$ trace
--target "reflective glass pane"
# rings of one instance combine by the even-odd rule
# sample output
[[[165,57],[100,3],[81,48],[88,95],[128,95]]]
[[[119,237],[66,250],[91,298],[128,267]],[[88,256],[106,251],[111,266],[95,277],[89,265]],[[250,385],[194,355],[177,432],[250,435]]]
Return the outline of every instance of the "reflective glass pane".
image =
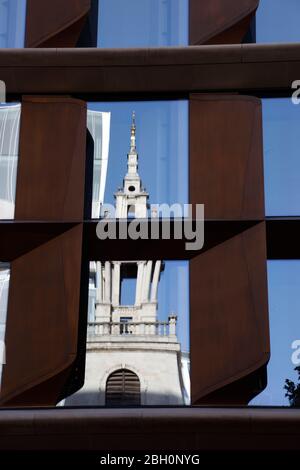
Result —
[[[104,112],[88,109],[87,114],[87,127],[93,141],[93,180],[92,203],[92,218],[98,218],[100,213],[100,207],[104,199],[104,193],[106,181],[109,147],[110,125],[110,112]]]
[[[261,0],[256,15],[256,43],[272,43],[299,42],[300,40],[299,18],[300,12],[300,4],[299,0]]]
[[[288,406],[290,405],[285,389],[286,379],[290,380],[295,384],[299,383],[297,373],[294,369],[300,365],[300,298],[299,294],[300,276],[300,260],[274,260],[268,262],[269,313],[270,321],[271,357],[268,366],[268,384],[265,390],[250,403],[251,405],[272,406]]]
[[[189,266],[187,261],[154,261],[150,260],[128,261],[94,261],[90,263],[87,350],[85,384],[81,390],[65,400],[64,405],[130,406],[151,405],[186,405],[190,403],[189,352]],[[88,103],[88,113],[95,113],[93,119],[102,119],[105,114],[109,115],[111,125],[104,137],[100,126],[88,127],[95,140],[99,134],[103,142],[94,146],[103,149],[104,139],[108,154],[105,159],[100,158],[98,172],[94,173],[94,189],[96,176],[100,189],[97,195],[104,194],[104,202],[99,198],[101,216],[105,217],[108,206],[121,211],[119,217],[129,217],[131,211],[137,219],[151,214],[148,204],[188,203],[188,101],[159,101],[141,102]],[[126,387],[127,381],[135,392],[131,396]],[[114,386],[118,393],[114,395]]]
[[[0,0],[0,48],[24,48],[25,29],[26,9],[26,0]]]
[[[300,112],[300,106],[294,105],[290,98],[263,99],[263,122],[264,156],[265,190],[266,212],[267,216],[279,216],[300,215],[300,169],[299,146]]]
[[[101,190],[104,194],[104,207],[109,204],[115,206],[117,192],[121,201],[123,189],[130,191],[134,188],[132,194],[137,196],[137,188],[142,198],[144,193],[150,206],[163,203],[171,205],[175,203],[182,205],[188,203],[188,103],[185,99],[173,101],[121,102],[90,103],[88,107],[94,111],[111,113],[109,145],[107,175],[105,179],[106,167],[104,166]],[[129,171],[129,167],[136,164],[129,161],[128,153],[130,153],[132,116],[133,110],[135,114],[136,138],[135,151],[138,155],[131,158],[137,158],[136,177],[125,178]]]
[[[90,267],[90,289],[85,382],[82,389],[61,403],[68,406],[125,406],[190,405],[189,343],[189,261],[142,261],[121,261],[91,262]],[[121,291],[126,288],[125,298]]]
[[[21,107],[20,103],[15,105],[0,105],[0,219],[14,219],[15,203],[16,182],[17,174],[17,168],[19,149],[19,139],[20,125]]]
[[[98,47],[113,47],[117,48],[136,47],[165,46],[188,45],[188,0],[132,0],[128,1],[120,0],[99,0],[98,43]]]

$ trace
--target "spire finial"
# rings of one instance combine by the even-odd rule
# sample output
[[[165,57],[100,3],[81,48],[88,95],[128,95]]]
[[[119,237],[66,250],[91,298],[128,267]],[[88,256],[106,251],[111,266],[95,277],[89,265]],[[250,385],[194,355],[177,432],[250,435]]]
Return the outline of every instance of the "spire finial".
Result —
[[[133,111],[132,116],[131,133],[131,141],[130,150],[131,152],[135,152],[136,150],[136,128],[135,115],[135,111]]]

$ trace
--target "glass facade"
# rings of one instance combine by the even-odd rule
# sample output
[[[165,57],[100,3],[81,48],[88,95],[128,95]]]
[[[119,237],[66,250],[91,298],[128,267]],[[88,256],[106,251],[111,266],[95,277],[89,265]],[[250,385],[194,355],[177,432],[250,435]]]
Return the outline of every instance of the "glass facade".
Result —
[[[265,194],[266,206],[266,216],[295,216],[300,215],[300,173],[299,144],[298,139],[300,123],[300,107],[293,104],[290,98],[272,98],[263,100],[263,122],[264,156]]]
[[[300,12],[300,4],[299,0],[261,0],[256,15],[256,43],[276,43],[299,42],[300,40],[299,18]]]
[[[26,0],[0,0],[0,48],[24,48],[25,30],[26,8]]]
[[[98,41],[98,47],[109,48],[149,47],[166,46],[181,46],[188,45],[188,0],[132,0],[128,1],[120,0],[99,0]]]
[[[298,376],[294,368],[300,365],[300,318],[299,314],[300,308],[299,286],[300,278],[300,260],[273,260],[268,262],[269,311],[270,323],[271,355],[270,361],[268,365],[268,384],[266,389],[250,403],[251,405],[270,406],[289,406],[289,400],[285,395],[286,391],[284,387],[286,379],[292,380],[296,385],[298,382]]]

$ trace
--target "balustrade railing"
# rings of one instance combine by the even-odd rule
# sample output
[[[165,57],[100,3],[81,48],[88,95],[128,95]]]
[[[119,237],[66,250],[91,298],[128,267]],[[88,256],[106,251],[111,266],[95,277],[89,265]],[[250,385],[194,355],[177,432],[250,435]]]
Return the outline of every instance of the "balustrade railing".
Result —
[[[176,319],[173,318],[168,321],[146,322],[88,322],[88,333],[101,336],[105,336],[109,335],[114,336],[176,336]]]

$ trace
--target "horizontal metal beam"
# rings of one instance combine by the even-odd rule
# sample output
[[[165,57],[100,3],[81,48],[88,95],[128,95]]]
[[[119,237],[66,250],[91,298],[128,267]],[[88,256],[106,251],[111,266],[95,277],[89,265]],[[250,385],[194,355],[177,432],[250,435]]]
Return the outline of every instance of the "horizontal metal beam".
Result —
[[[273,45],[245,44],[241,45],[225,45],[126,49],[99,49],[95,48],[85,49],[0,49],[0,79],[5,81],[8,93],[12,95],[27,94],[69,94],[90,95],[90,100],[109,95],[140,95],[163,94],[168,95],[195,92],[237,91],[258,93],[263,92],[274,92],[290,94],[292,81],[300,78],[300,44],[277,44]]]
[[[0,425],[0,450],[64,450],[115,451],[119,450],[150,451],[158,450],[163,451],[183,451],[194,450],[200,451],[225,450],[263,450],[270,451],[299,450],[300,428],[300,410],[285,408],[158,408],[126,409],[104,409],[98,408],[72,409],[52,408],[54,409],[1,410]]]
[[[105,260],[116,259],[140,259],[146,256],[153,259],[179,259],[190,259],[242,232],[260,222],[259,220],[242,220],[238,221],[226,220],[206,220],[204,227],[204,247],[199,251],[187,251],[184,244],[189,241],[185,236],[180,240],[173,239],[174,225],[182,222],[170,221],[171,239],[167,240],[160,238],[156,240],[133,240],[129,238],[124,240],[113,239],[99,240],[96,235],[97,220],[84,221],[84,240],[87,250],[87,257],[92,260],[99,259]],[[11,220],[13,221],[0,221],[0,261],[10,261],[14,259],[72,228],[77,224],[73,221],[63,222],[32,222]],[[266,217],[267,259],[300,259],[300,217]],[[160,233],[162,229],[162,221],[160,221]],[[125,220],[122,224],[127,224],[130,222]]]

